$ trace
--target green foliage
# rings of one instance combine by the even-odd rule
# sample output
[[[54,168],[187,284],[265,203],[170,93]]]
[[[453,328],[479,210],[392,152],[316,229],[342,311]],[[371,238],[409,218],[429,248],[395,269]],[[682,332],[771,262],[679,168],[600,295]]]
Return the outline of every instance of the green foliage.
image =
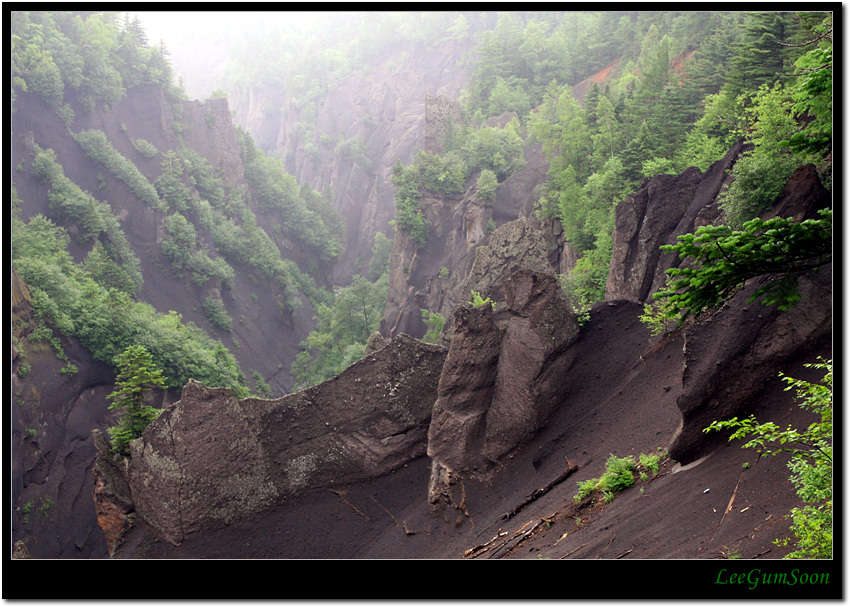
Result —
[[[146,140],[142,139],[134,139],[132,142],[135,149],[144,157],[149,159],[154,157],[158,152],[157,148],[152,144]]]
[[[371,169],[371,162],[368,157],[365,142],[360,134],[349,139],[340,141],[337,145],[335,150],[337,154],[344,158],[350,159],[356,164],[365,170]]]
[[[388,285],[388,274],[382,274],[374,283],[357,274],[348,286],[339,289],[331,303],[318,305],[316,309],[317,326],[301,344],[302,350],[297,356],[292,366],[292,374],[298,389],[313,385],[337,375],[363,356],[369,337],[378,327],[384,310]]]
[[[143,431],[158,415],[160,411],[145,403],[146,394],[152,389],[165,387],[165,382],[161,371],[154,366],[151,355],[144,347],[137,345],[130,345],[115,358],[115,363],[118,369],[114,391],[106,397],[113,402],[109,406],[110,410],[121,409],[121,416],[117,425],[109,428],[113,449],[120,454],[129,455],[129,443],[142,435]]]
[[[392,183],[396,187],[395,214],[394,222],[396,227],[408,233],[412,241],[421,248],[425,246],[430,225],[424,214],[419,183],[417,177],[417,172],[414,167],[406,168],[398,161],[393,169]]]
[[[483,169],[479,175],[476,184],[478,196],[485,201],[492,201],[498,186],[498,180],[495,173],[489,169]]]
[[[411,238],[420,248],[425,246],[430,226],[422,205],[422,194],[426,191],[441,195],[462,194],[470,175],[478,170],[479,176],[477,183],[482,200],[491,200],[500,178],[504,178],[524,167],[523,149],[525,144],[515,125],[509,124],[505,129],[489,127],[475,128],[455,126],[451,137],[447,137],[447,149],[442,155],[420,151],[407,168],[398,161],[393,169],[392,181],[396,189],[395,226],[409,234]]]
[[[439,341],[446,318],[441,314],[423,309],[421,309],[422,317],[423,321],[428,328],[428,330],[421,340],[428,343],[436,343]]]
[[[372,250],[372,257],[370,261],[368,277],[370,281],[375,281],[383,274],[388,273],[390,264],[393,241],[380,231],[375,234]]]
[[[232,320],[224,305],[223,301],[219,298],[212,295],[208,295],[203,302],[203,307],[207,315],[210,324],[229,332],[232,328]]]
[[[639,320],[649,328],[651,337],[656,337],[663,334],[668,331],[668,326],[670,319],[666,317],[658,305],[654,304],[644,304],[643,309],[643,313],[639,316]]]
[[[788,179],[798,165],[795,158],[787,154],[776,156],[752,152],[742,154],[738,159],[732,172],[734,179],[729,187],[723,191],[719,197],[720,205],[725,214],[724,218],[727,224],[733,227],[741,227],[746,221],[755,217],[760,213],[770,207],[782,191]]]
[[[816,414],[819,418],[802,431],[789,426],[784,430],[773,422],[758,423],[754,415],[744,419],[733,418],[729,420],[713,422],[704,432],[734,429],[728,440],[747,440],[743,447],[757,450],[760,454],[771,455],[790,452],[791,458],[788,465],[797,494],[804,502],[804,506],[793,508],[791,512],[792,524],[791,529],[796,538],[796,549],[784,557],[791,559],[832,559],[833,435],[832,363],[821,359],[819,363],[808,364],[807,367],[825,371],[822,383],[813,383],[792,378],[780,373],[781,379],[787,383],[785,390],[796,392],[800,407]],[[789,539],[777,540],[778,545],[787,545]]]
[[[181,213],[175,213],[165,218],[164,223],[165,230],[169,234],[163,240],[161,246],[163,253],[171,262],[175,268],[182,268],[187,262],[196,245],[197,239],[197,232],[194,226]]]
[[[305,187],[299,188],[294,177],[286,173],[280,161],[266,156],[254,144],[251,136],[242,130],[238,130],[243,161],[245,165],[245,177],[251,188],[251,193],[259,209],[275,218],[280,229],[290,237],[310,247],[322,261],[334,260],[342,250],[341,240],[345,229],[344,222],[338,212],[317,193]],[[215,207],[213,198],[208,198]]]
[[[574,310],[579,313],[588,311],[593,304],[605,299],[605,292],[612,252],[613,242],[610,236],[606,232],[602,232],[595,247],[587,251],[576,263],[575,267],[566,276],[562,276],[560,281],[563,289]]]
[[[90,111],[99,104],[110,106],[122,97],[126,89],[145,83],[155,83],[165,87],[170,86],[172,73],[164,47],[149,47],[138,17],[131,19],[126,14],[123,19],[115,12],[83,12],[15,11],[11,20],[11,57],[13,83],[22,89],[36,93],[59,110],[68,91],[76,91],[84,109]]]
[[[578,492],[573,498],[578,502],[595,491],[601,491],[606,503],[611,501],[616,493],[633,485],[635,481],[634,471],[637,464],[632,456],[618,457],[611,455],[606,462],[606,469],[601,477],[580,482]]]
[[[681,325],[690,315],[696,316],[705,310],[712,309],[730,297],[749,279],[761,276],[768,277],[768,282],[754,293],[750,301],[761,299],[763,304],[785,310],[796,304],[800,297],[797,288],[798,275],[829,263],[832,258],[832,214],[830,210],[823,210],[820,219],[797,222],[791,219],[777,217],[769,220],[754,219],[744,224],[743,231],[734,231],[727,226],[703,226],[696,233],[679,236],[677,245],[662,245],[662,251],[676,253],[683,262],[690,259],[690,263],[668,270],[668,288],[652,295],[656,299],[662,299],[665,317],[678,318]]]
[[[648,480],[650,474],[654,476],[659,472],[662,454],[640,454],[637,462],[633,456],[619,457],[611,455],[606,462],[606,468],[601,477],[589,479],[578,483],[578,491],[574,497],[575,502],[579,502],[590,494],[597,491],[602,493],[603,500],[607,503],[613,500],[615,494],[632,486],[636,480],[637,473],[643,481]]]
[[[135,196],[141,199],[154,209],[161,210],[163,206],[156,189],[138,169],[134,164],[115,150],[109,142],[105,133],[95,129],[88,129],[74,135],[74,139],[79,143],[85,154],[104,166],[112,175],[126,183]]]
[[[178,313],[159,314],[150,304],[133,301],[128,293],[104,284],[103,275],[96,272],[97,280],[86,270],[86,264],[76,265],[67,250],[69,239],[66,231],[42,216],[35,216],[27,223],[14,216],[12,222],[12,261],[16,270],[31,289],[33,306],[39,322],[48,322],[64,334],[76,336],[91,353],[94,359],[110,364],[128,345],[142,345],[152,354],[155,365],[162,370],[168,387],[180,387],[193,378],[207,385],[229,387],[238,395],[247,395],[243,376],[234,358],[221,343],[212,339],[192,323],[184,323]],[[96,264],[90,260],[89,269],[96,269]]]
[[[474,307],[480,307],[486,305],[492,305],[493,303],[492,299],[488,297],[485,300],[478,291],[472,290],[471,292],[472,296],[472,300],[468,303]]]
[[[105,281],[106,285],[132,292],[139,288],[143,281],[139,260],[131,249],[117,217],[113,215],[108,204],[98,200],[80,188],[65,176],[62,166],[57,162],[54,151],[36,148],[33,164],[34,173],[49,185],[48,196],[51,210],[60,216],[75,220],[79,227],[79,239],[84,243],[100,240],[101,246],[95,245],[89,263],[96,279]],[[44,229],[53,231],[39,219],[34,226],[36,230]]]

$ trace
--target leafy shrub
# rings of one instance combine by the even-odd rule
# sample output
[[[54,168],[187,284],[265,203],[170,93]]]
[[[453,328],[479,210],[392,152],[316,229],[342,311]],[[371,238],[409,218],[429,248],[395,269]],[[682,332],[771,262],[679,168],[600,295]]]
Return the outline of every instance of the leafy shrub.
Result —
[[[125,182],[134,194],[153,208],[159,209],[163,206],[155,188],[139,170],[135,165],[124,157],[111,146],[104,131],[89,129],[74,135],[74,139],[79,143],[85,154],[105,167],[115,177]]]
[[[211,324],[229,332],[232,328],[232,320],[226,309],[222,300],[212,295],[208,295],[203,302],[203,307]]]
[[[734,228],[740,228],[743,224],[771,206],[777,199],[794,170],[798,165],[797,159],[789,154],[766,154],[754,151],[740,156],[732,170],[733,182],[719,195],[720,205],[724,212],[726,224]]]
[[[734,429],[728,440],[748,439],[743,448],[757,449],[761,454],[774,455],[783,452],[792,454],[788,466],[792,473],[790,478],[805,505],[791,509],[792,531],[796,538],[796,549],[784,557],[791,559],[831,559],[833,554],[832,512],[833,480],[833,414],[832,361],[821,359],[818,363],[806,364],[810,368],[822,369],[825,373],[821,383],[813,383],[792,378],[780,373],[781,379],[787,383],[785,391],[796,390],[800,407],[816,414],[820,418],[801,431],[790,427],[784,430],[772,422],[758,423],[754,415],[740,421],[736,417],[729,420],[713,422],[704,432],[726,429]],[[775,541],[779,545],[788,545],[788,538]]]
[[[159,410],[145,403],[145,395],[152,389],[166,387],[162,372],[153,365],[152,356],[142,345],[130,345],[115,360],[118,370],[114,391],[108,395],[108,399],[113,401],[109,406],[109,410],[120,409],[122,413],[118,424],[108,429],[112,442],[113,450],[124,455],[129,455],[129,442],[140,437],[145,428],[159,415]]]
[[[579,483],[579,490],[575,497],[576,502],[580,501],[594,491],[602,491],[606,502],[612,501],[615,492],[620,491],[633,485],[635,481],[634,471],[637,464],[632,456],[622,457],[622,458],[611,455],[606,463],[606,470],[600,478],[587,480]]]
[[[650,472],[653,476],[659,472],[662,454],[640,454],[637,462],[633,456],[619,457],[611,455],[606,462],[606,469],[601,477],[589,479],[578,483],[578,491],[574,498],[577,503],[595,491],[600,491],[606,503],[612,501],[615,493],[631,487],[636,481],[635,473],[639,473],[642,480],[647,480]]]
[[[421,311],[423,320],[428,328],[428,330],[421,340],[427,343],[436,343],[440,338],[441,333],[446,320],[445,316],[438,313],[422,309]]]
[[[149,159],[154,157],[158,152],[157,148],[152,144],[146,140],[142,139],[134,139],[133,144],[134,148],[144,157]]]
[[[474,307],[479,307],[484,305],[493,303],[492,299],[488,297],[486,299],[477,291],[473,290],[471,293],[472,295],[472,299],[469,303]]]
[[[187,262],[196,245],[197,239],[197,232],[193,224],[179,213],[175,213],[165,218],[164,225],[168,235],[163,240],[161,247],[163,253],[171,262],[175,268],[182,268]]]
[[[498,180],[495,173],[489,169],[483,169],[479,175],[476,184],[478,196],[483,200],[487,201],[491,201],[493,198],[498,185]]]

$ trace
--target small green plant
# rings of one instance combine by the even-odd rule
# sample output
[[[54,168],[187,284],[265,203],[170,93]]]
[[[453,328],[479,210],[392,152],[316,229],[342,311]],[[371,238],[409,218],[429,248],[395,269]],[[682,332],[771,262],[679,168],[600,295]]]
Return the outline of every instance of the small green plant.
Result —
[[[203,302],[203,306],[209,320],[212,325],[220,328],[226,331],[231,331],[232,327],[232,320],[226,309],[222,300],[212,295],[208,295]]]
[[[660,468],[660,464],[663,453],[657,454],[639,454],[639,460],[640,466],[653,473],[653,475],[658,474]]]
[[[589,479],[578,483],[578,491],[574,498],[577,503],[595,491],[601,491],[606,504],[612,501],[616,493],[632,486],[635,482],[635,473],[644,482],[649,481],[650,473],[655,476],[660,469],[660,462],[664,455],[664,451],[657,454],[640,454],[637,461],[633,456],[619,457],[611,455],[606,462],[606,469],[601,477]]]
[[[29,518],[33,505],[31,501],[27,501],[22,507],[22,521],[25,525],[29,522]]]
[[[450,273],[449,267],[443,266],[438,273],[438,278],[443,279],[445,279],[449,277]]]
[[[47,516],[47,515],[54,504],[54,501],[48,497],[44,497],[38,509],[38,514],[43,516]]]
[[[445,316],[435,312],[431,312],[422,308],[421,310],[423,321],[428,328],[428,330],[421,340],[427,343],[436,343],[440,338],[441,333],[446,320]]]
[[[658,305],[652,304],[644,304],[643,313],[639,316],[639,320],[649,328],[651,336],[654,337],[661,335],[667,331],[667,324],[669,320],[663,311]]]
[[[78,367],[71,362],[67,362],[67,364],[60,369],[60,373],[70,376],[75,376],[78,371]]]
[[[638,464],[632,456],[618,457],[611,454],[606,463],[606,469],[602,476],[596,479],[589,479],[579,483],[579,490],[575,497],[577,503],[585,497],[595,491],[602,491],[606,504],[613,499],[615,493],[633,485],[635,481],[634,470]]]
[[[31,363],[25,361],[20,364],[17,371],[17,375],[22,379],[28,376],[32,369]]]
[[[143,139],[134,139],[132,142],[135,149],[144,157],[150,159],[157,155],[158,151],[156,147],[148,141]]]
[[[256,370],[252,370],[251,374],[255,381],[256,389],[257,394],[262,398],[268,399],[272,397],[272,392],[271,388],[264,378],[260,372]]]
[[[488,297],[489,298],[484,299],[478,291],[471,291],[472,295],[472,299],[469,303],[474,307],[479,307],[484,305],[493,303],[492,299]]]

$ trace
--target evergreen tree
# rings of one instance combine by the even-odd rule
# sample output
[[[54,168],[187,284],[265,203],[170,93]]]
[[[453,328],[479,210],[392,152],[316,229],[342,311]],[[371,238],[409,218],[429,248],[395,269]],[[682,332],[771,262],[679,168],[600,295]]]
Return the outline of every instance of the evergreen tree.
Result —
[[[117,425],[108,429],[114,450],[122,455],[129,455],[129,443],[142,435],[143,431],[158,415],[160,411],[145,403],[146,395],[155,388],[165,388],[165,382],[161,371],[153,365],[151,355],[142,345],[130,345],[114,360],[118,368],[118,373],[115,384],[116,389],[106,397],[113,401],[109,406],[110,410],[121,410],[121,416]]]
[[[741,41],[734,46],[735,53],[731,60],[731,69],[728,75],[728,83],[735,94],[758,90],[762,85],[772,86],[775,82],[787,80],[792,75],[794,58],[792,48],[787,46],[792,40],[798,29],[794,13],[779,11],[775,12],[757,12],[747,13],[741,28]]]

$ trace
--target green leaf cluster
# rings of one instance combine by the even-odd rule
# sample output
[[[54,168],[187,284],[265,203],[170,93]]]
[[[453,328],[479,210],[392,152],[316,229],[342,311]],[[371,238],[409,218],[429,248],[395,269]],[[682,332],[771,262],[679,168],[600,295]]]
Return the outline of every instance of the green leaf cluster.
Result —
[[[388,274],[384,273],[375,282],[356,274],[350,284],[337,290],[332,302],[318,305],[316,312],[317,326],[301,344],[302,351],[297,355],[292,367],[292,375],[296,382],[296,389],[301,389],[319,383],[340,373],[363,356],[370,336],[377,330],[384,311],[388,286]]]
[[[184,323],[177,312],[159,313],[151,305],[133,300],[127,292],[110,285],[102,268],[102,257],[95,246],[84,264],[75,263],[67,249],[69,241],[67,231],[39,214],[26,223],[15,214],[12,221],[12,262],[15,269],[30,288],[37,322],[41,324],[49,323],[63,334],[77,337],[95,359],[113,365],[115,357],[130,345],[142,345],[150,352],[157,367],[162,369],[168,388],[182,387],[191,377],[210,386],[227,386],[239,395],[247,395],[243,376],[235,359],[219,341],[214,340],[192,323]]]
[[[807,367],[824,371],[823,381],[817,383],[791,378],[780,372],[780,378],[787,384],[785,391],[796,391],[799,406],[817,415],[818,419],[802,430],[789,426],[783,429],[774,422],[759,423],[754,416],[743,419],[734,418],[713,422],[704,432],[732,429],[729,440],[746,440],[742,448],[755,449],[762,455],[770,456],[785,453],[792,455],[787,467],[791,472],[791,480],[804,505],[791,510],[792,529],[796,539],[796,548],[784,558],[793,559],[831,559],[833,554],[833,517],[832,512],[833,492],[833,416],[832,361],[820,359],[818,363],[806,364]],[[776,542],[781,545],[787,545],[789,540],[783,539]]]
[[[678,318],[680,324],[689,318],[717,306],[730,297],[749,279],[765,276],[766,283],[755,291],[749,301],[761,300],[763,304],[786,310],[800,301],[797,283],[799,274],[819,268],[832,260],[832,212],[828,209],[820,212],[821,218],[797,222],[791,219],[778,217],[767,220],[755,219],[746,222],[742,230],[734,230],[724,225],[700,227],[695,233],[678,236],[678,244],[661,246],[663,251],[677,254],[683,264],[666,271],[669,277],[666,289],[655,293],[652,297],[663,301],[664,315],[668,318]]]
[[[633,486],[639,476],[643,481],[648,480],[650,473],[653,477],[659,472],[662,455],[658,454],[640,454],[637,461],[633,456],[618,457],[611,454],[606,462],[606,468],[602,476],[585,480],[578,483],[578,491],[574,498],[577,503],[594,492],[600,491],[606,504],[613,500],[615,494]]]
[[[139,84],[154,83],[167,87],[171,85],[172,71],[168,61],[168,53],[163,46],[150,47],[138,17],[114,12],[42,11],[13,11],[11,15],[11,62],[13,83],[23,90],[35,92],[58,110],[67,99],[69,91],[76,94],[85,110],[90,112],[98,103],[108,106],[119,100],[126,90]],[[65,111],[71,109],[66,102]]]

